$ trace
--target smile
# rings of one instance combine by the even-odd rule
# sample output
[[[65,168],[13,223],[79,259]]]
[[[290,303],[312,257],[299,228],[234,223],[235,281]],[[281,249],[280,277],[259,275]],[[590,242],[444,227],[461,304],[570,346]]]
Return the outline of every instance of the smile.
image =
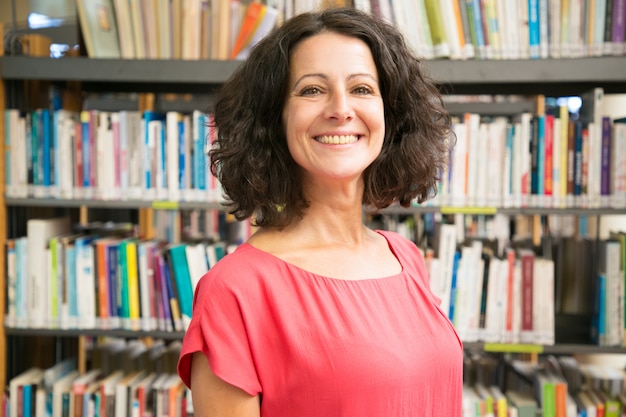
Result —
[[[315,140],[321,143],[326,144],[349,144],[357,142],[360,136],[354,135],[332,135],[330,136],[320,136],[315,138]]]

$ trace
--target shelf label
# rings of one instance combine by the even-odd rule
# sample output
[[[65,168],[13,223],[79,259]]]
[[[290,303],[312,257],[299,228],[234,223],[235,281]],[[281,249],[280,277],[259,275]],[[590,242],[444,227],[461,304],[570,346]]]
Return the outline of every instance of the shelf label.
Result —
[[[178,202],[176,201],[156,201],[152,202],[152,208],[158,210],[178,210],[179,206]]]
[[[485,343],[483,348],[485,352],[499,352],[522,353],[543,353],[544,349],[543,345],[529,344],[518,344],[496,343]]]
[[[479,215],[482,214],[489,215],[493,215],[497,213],[497,207],[472,207],[470,206],[464,207],[442,206],[440,210],[442,214],[475,214]]]

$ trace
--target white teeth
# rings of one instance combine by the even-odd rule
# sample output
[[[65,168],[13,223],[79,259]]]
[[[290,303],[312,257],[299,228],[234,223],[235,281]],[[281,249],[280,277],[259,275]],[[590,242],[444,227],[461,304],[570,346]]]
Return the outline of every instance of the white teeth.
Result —
[[[354,143],[358,140],[358,136],[352,135],[334,135],[330,136],[320,136],[315,139],[321,143],[328,144],[349,144]]]

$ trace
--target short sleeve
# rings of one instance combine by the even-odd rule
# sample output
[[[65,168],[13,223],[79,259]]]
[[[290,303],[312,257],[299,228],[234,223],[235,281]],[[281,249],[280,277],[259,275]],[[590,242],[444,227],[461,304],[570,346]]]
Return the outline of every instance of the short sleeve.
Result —
[[[192,319],[183,339],[181,352],[178,363],[177,371],[184,383],[191,389],[191,369],[192,357],[195,352],[201,352],[207,357],[212,370],[218,377],[231,384],[240,388],[252,396],[261,393],[261,386],[257,374],[249,342],[245,316],[242,311],[240,295],[234,290],[225,285],[226,280],[220,278],[220,274],[227,274],[229,268],[214,268],[201,278],[197,286],[194,298]]]

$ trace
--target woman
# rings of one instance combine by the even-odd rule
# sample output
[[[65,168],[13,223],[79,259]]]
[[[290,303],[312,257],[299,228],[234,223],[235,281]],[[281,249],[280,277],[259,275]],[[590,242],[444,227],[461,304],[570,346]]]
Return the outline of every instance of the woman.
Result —
[[[196,416],[377,416],[459,416],[461,412],[462,370],[462,345],[430,289],[423,259],[415,245],[394,233],[369,230],[362,222],[363,204],[382,209],[396,202],[406,206],[416,197],[420,202],[431,196],[448,151],[449,120],[437,91],[395,28],[353,9],[331,9],[318,13],[304,14],[287,21],[262,41],[223,87],[213,116],[220,135],[210,155],[212,171],[220,180],[233,212],[238,219],[252,218],[259,228],[248,241],[213,267],[197,286],[192,322],[185,336],[179,364],[179,374],[191,389]]]

